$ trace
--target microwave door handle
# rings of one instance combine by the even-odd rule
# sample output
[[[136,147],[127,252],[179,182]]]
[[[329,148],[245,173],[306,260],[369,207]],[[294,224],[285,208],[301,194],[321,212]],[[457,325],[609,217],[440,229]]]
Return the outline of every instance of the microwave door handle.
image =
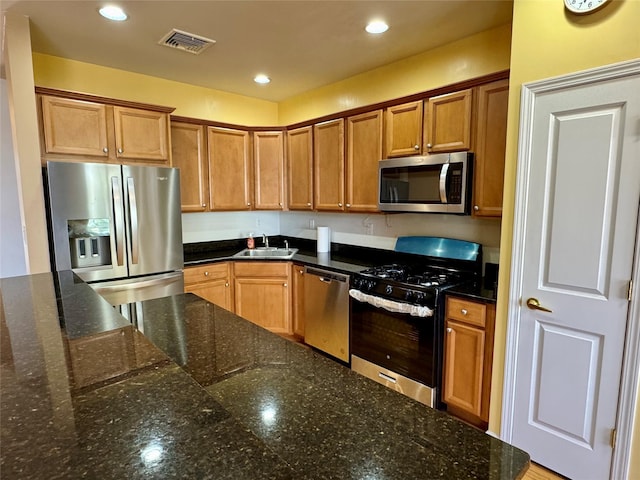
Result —
[[[127,180],[130,218],[131,238],[131,264],[137,264],[139,260],[139,246],[138,217],[134,179],[128,176]]]
[[[112,199],[112,203],[114,222],[115,243],[116,251],[116,260],[117,266],[123,265],[124,257],[124,247],[123,243],[124,227],[124,218],[120,184],[120,178],[116,176],[111,177]]]
[[[447,182],[448,172],[450,164],[446,163],[442,165],[441,173],[440,171],[439,186],[440,200],[442,204],[448,204],[447,193]]]

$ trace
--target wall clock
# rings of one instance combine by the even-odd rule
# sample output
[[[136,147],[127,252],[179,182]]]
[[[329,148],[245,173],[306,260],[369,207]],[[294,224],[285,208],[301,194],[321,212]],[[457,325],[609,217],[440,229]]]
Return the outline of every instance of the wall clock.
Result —
[[[591,13],[601,8],[612,0],[564,0],[565,7],[571,12],[577,14],[586,14]]]

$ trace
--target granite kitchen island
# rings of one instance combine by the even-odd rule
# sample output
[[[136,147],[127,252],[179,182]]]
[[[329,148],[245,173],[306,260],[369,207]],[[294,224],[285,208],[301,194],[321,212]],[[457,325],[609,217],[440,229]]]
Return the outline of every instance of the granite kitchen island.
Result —
[[[529,455],[449,416],[392,391],[303,346],[284,339],[190,293],[138,303],[139,320],[133,325],[70,271],[0,280],[2,296],[1,343],[1,400],[0,477],[16,479],[92,478],[297,479],[520,479],[529,464]]]

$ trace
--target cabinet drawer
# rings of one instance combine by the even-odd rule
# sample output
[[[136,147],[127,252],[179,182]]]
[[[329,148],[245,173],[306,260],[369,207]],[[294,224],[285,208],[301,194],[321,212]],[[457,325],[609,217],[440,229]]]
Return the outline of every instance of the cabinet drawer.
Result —
[[[235,262],[234,266],[235,276],[240,277],[288,277],[290,265],[290,263],[284,262],[273,262],[269,261],[265,262],[257,262],[251,261],[249,262]]]
[[[479,326],[484,328],[486,323],[486,306],[485,304],[451,297],[447,298],[446,317],[470,324]]]
[[[188,267],[184,269],[184,281],[186,285],[196,283],[203,282],[214,279],[221,279],[228,278],[228,265],[225,261],[224,263],[219,263],[193,267]]]

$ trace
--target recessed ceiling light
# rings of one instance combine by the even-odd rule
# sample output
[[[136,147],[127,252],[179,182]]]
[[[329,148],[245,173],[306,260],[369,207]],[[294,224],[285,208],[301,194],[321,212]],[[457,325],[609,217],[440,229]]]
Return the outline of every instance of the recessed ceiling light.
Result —
[[[365,30],[369,33],[375,34],[379,34],[383,33],[387,31],[389,27],[384,21],[377,20],[369,23],[365,28]]]
[[[128,18],[127,14],[119,7],[110,5],[103,7],[99,10],[100,15],[110,20],[117,21],[123,21]]]
[[[255,82],[261,84],[266,84],[270,83],[271,79],[266,75],[262,74],[258,74],[254,79]]]

